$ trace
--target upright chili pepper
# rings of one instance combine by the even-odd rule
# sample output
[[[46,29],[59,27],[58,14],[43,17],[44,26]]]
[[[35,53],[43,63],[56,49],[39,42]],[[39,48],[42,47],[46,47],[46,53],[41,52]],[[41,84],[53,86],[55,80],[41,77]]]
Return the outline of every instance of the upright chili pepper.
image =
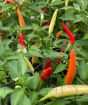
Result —
[[[50,24],[49,29],[49,36],[50,36],[54,29],[55,24],[57,16],[58,10],[57,8],[53,14]]]
[[[31,63],[26,56],[25,58],[24,56],[24,59],[27,65],[31,71],[33,74],[34,72],[34,68]]]
[[[75,41],[74,36],[70,29],[63,23],[62,22],[62,26],[68,36],[70,40],[70,44],[74,44]]]
[[[13,3],[15,1],[13,0],[5,0],[6,3]]]
[[[26,42],[25,44],[24,39],[22,33],[20,31],[19,38],[19,44],[23,46],[26,46]]]
[[[51,60],[47,60],[47,63],[46,61],[44,69],[46,69],[51,66],[52,61]]]
[[[68,6],[69,0],[65,0],[65,6]]]
[[[52,74],[52,68],[50,67],[47,68],[42,71],[41,78],[41,80],[44,81]]]
[[[73,48],[70,53],[70,58],[68,70],[66,76],[65,80],[65,84],[71,84],[76,74],[76,58],[75,53]]]
[[[18,16],[20,27],[24,27],[25,26],[25,22],[23,18],[22,14],[18,6],[17,10]]]

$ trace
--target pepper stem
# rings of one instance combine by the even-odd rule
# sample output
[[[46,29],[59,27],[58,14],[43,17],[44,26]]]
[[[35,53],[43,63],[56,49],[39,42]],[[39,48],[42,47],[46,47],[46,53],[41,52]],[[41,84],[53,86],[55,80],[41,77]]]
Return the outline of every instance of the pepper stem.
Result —
[[[68,52],[66,51],[70,48],[71,44],[68,44],[67,48],[66,46],[65,52]]]

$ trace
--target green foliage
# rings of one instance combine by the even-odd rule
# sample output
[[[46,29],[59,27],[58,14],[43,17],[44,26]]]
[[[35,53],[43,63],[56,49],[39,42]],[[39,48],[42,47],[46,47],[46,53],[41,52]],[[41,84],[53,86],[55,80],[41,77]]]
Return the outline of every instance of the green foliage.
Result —
[[[88,0],[69,0],[68,4],[69,5],[65,6],[65,0],[14,0],[14,3],[6,3],[5,0],[0,0],[0,105],[87,105],[88,103],[88,95],[78,96],[66,97],[57,99],[53,99],[47,100],[41,103],[37,103],[39,99],[43,96],[44,96],[54,87],[58,86],[63,85],[69,62],[69,53],[71,48],[74,48],[76,54],[77,68],[76,76],[74,81],[72,82],[75,84],[88,84]],[[75,44],[70,47],[66,52],[60,52],[60,50],[66,50],[67,46],[69,42],[69,39],[66,34],[62,28],[61,23],[65,22],[67,26],[68,26],[73,33],[75,37]],[[51,60],[52,61],[52,65],[53,71],[51,76],[45,81],[41,81],[41,73],[44,68],[45,64],[47,60]],[[48,32],[49,26],[50,25],[45,25],[46,22],[50,22],[54,11],[54,10],[58,9],[58,14],[57,18],[53,32],[49,38]],[[18,4],[26,25],[23,27],[20,26],[18,18],[17,10],[17,6]],[[24,60],[24,57],[27,57],[30,62],[31,62],[33,67],[34,67],[34,74],[32,74],[30,69]],[[19,38],[19,33],[22,32],[26,46],[22,46],[20,43]],[[32,64],[32,57],[38,57],[40,61],[37,61],[37,63]],[[62,35],[58,38],[56,38],[56,34],[61,30],[63,30]],[[55,61],[58,57],[62,60],[59,62]],[[43,15],[45,17],[40,17]],[[42,10],[42,8],[44,9],[46,10]],[[35,44],[37,43],[38,45]]]

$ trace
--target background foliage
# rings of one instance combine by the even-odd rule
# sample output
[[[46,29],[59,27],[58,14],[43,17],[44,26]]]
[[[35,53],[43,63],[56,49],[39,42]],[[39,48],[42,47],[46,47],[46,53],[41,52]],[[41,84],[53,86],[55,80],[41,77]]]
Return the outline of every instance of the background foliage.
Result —
[[[34,105],[37,101],[54,87],[62,85],[64,85],[64,80],[68,65],[69,59],[69,52],[71,48],[75,49],[77,64],[77,71],[76,76],[73,82],[73,84],[88,84],[88,1],[86,0],[69,0],[69,2],[68,6],[65,6],[65,4],[64,0],[52,0],[54,1],[48,0],[17,0],[13,3],[5,3],[4,0],[0,0],[0,14],[1,12],[0,19],[0,105]],[[68,97],[57,99],[50,99],[38,104],[39,105],[87,105],[88,103],[88,95],[85,95],[81,96],[76,96]],[[69,42],[69,40],[66,35],[61,26],[62,22],[66,23],[72,31],[75,36],[75,44],[69,48],[67,52],[59,52],[61,48],[62,49],[65,50]],[[44,82],[41,85],[41,78],[40,80],[41,71],[43,70],[45,62],[49,59],[53,61],[52,67],[53,69],[53,74]],[[54,31],[51,36],[52,37],[48,37],[48,30],[49,26],[44,26],[43,24],[51,20],[54,10],[57,9],[58,7],[58,14],[56,22],[54,29]],[[23,32],[25,41],[27,44],[26,48],[27,50],[27,54],[22,51],[18,52],[19,44],[19,31]],[[31,62],[31,57],[39,57],[39,61],[35,64],[33,64],[33,66],[35,70],[34,74],[31,74],[31,71],[24,59],[24,56],[28,57]],[[25,27],[21,28],[18,21],[17,11],[16,11],[15,7],[17,4],[21,4],[20,9],[23,15],[26,25]],[[61,30],[63,31],[63,32],[61,37],[56,40],[56,33]],[[59,63],[54,60],[59,57],[60,59],[61,57],[61,62]],[[42,11],[41,8],[47,8],[47,12]],[[44,14],[44,18],[42,21],[41,18],[41,14]],[[35,46],[35,42],[38,42],[38,46]]]

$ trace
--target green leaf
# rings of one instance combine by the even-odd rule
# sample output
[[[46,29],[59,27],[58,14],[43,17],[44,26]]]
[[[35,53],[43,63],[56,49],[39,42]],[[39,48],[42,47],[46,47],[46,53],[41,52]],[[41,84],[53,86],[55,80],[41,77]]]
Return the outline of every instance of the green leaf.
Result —
[[[28,52],[29,54],[29,56],[34,57],[32,56],[42,57],[40,49],[36,46],[32,45],[34,46],[31,46]]]
[[[12,29],[9,27],[0,27],[0,30],[5,31],[10,31]]]
[[[58,45],[64,41],[62,40],[58,39],[60,40],[56,40],[53,42],[53,46],[57,45],[58,43]]]
[[[79,40],[78,39],[77,44],[84,46],[87,46],[88,48],[88,39],[84,39],[86,40]]]
[[[79,70],[78,68],[79,71],[78,72],[80,76],[80,78],[85,79],[83,80],[87,80],[88,78],[88,64],[83,60],[79,66]]]
[[[31,41],[31,40],[36,38],[36,35],[32,33],[30,35],[26,35],[26,40]]]
[[[61,72],[66,69],[66,66],[68,65],[64,64],[61,63],[59,64],[58,65],[53,73],[57,73]]]
[[[31,78],[29,82],[30,83],[29,86],[30,88],[35,90],[39,85],[40,81],[40,78],[39,73],[36,72],[33,76],[32,80]]]
[[[43,96],[47,95],[52,88],[44,88],[39,91],[39,95]]]
[[[18,56],[16,55],[12,56],[9,56],[7,59],[8,61],[13,60],[18,60]]]
[[[51,2],[51,6],[62,5],[64,2],[60,0],[56,0],[53,2]]]
[[[24,26],[26,27],[23,27],[20,29],[24,31],[25,30],[31,30],[33,28],[29,26]]]
[[[4,52],[4,50],[5,50],[3,45],[1,41],[0,44],[0,55],[1,57]]]
[[[38,96],[38,92],[32,91],[30,93],[30,99],[32,104],[37,100]]]
[[[88,102],[88,95],[82,95],[84,96],[81,96],[75,100],[78,102]]]
[[[0,98],[4,98],[9,94],[14,91],[10,88],[8,87],[3,87],[1,88],[0,89]]]
[[[13,7],[15,6],[13,4],[9,5],[10,4],[4,4],[2,10],[1,8],[0,13],[2,13],[8,10]]]
[[[12,78],[14,80],[20,76],[19,73],[17,65],[17,61],[15,60],[14,60],[9,63],[8,64],[8,68],[10,75]]]
[[[75,9],[79,11],[81,10],[79,5],[75,3],[73,3]]]
[[[0,81],[4,82],[2,83],[7,83],[7,79],[5,78],[6,76],[6,74],[4,70],[2,71],[0,71]],[[1,67],[0,66],[0,68],[1,68]]]
[[[51,50],[44,50],[43,53],[44,57],[54,58],[63,57],[67,55],[64,53],[58,52]]]
[[[24,76],[23,75],[28,71],[28,68],[25,62],[22,54],[20,52],[18,59],[18,68],[20,75]]]
[[[75,9],[71,6],[67,6],[63,7],[59,10],[64,10],[62,9],[66,10]]]
[[[70,101],[63,99],[56,99],[53,101],[49,102],[46,104],[44,105],[65,105],[70,103]]]
[[[24,94],[18,105],[32,105],[31,102],[31,100]]]
[[[14,91],[11,96],[11,105],[19,105],[20,101],[21,102],[24,95],[24,94],[23,90],[19,90],[18,88],[18,90],[14,90]]]

